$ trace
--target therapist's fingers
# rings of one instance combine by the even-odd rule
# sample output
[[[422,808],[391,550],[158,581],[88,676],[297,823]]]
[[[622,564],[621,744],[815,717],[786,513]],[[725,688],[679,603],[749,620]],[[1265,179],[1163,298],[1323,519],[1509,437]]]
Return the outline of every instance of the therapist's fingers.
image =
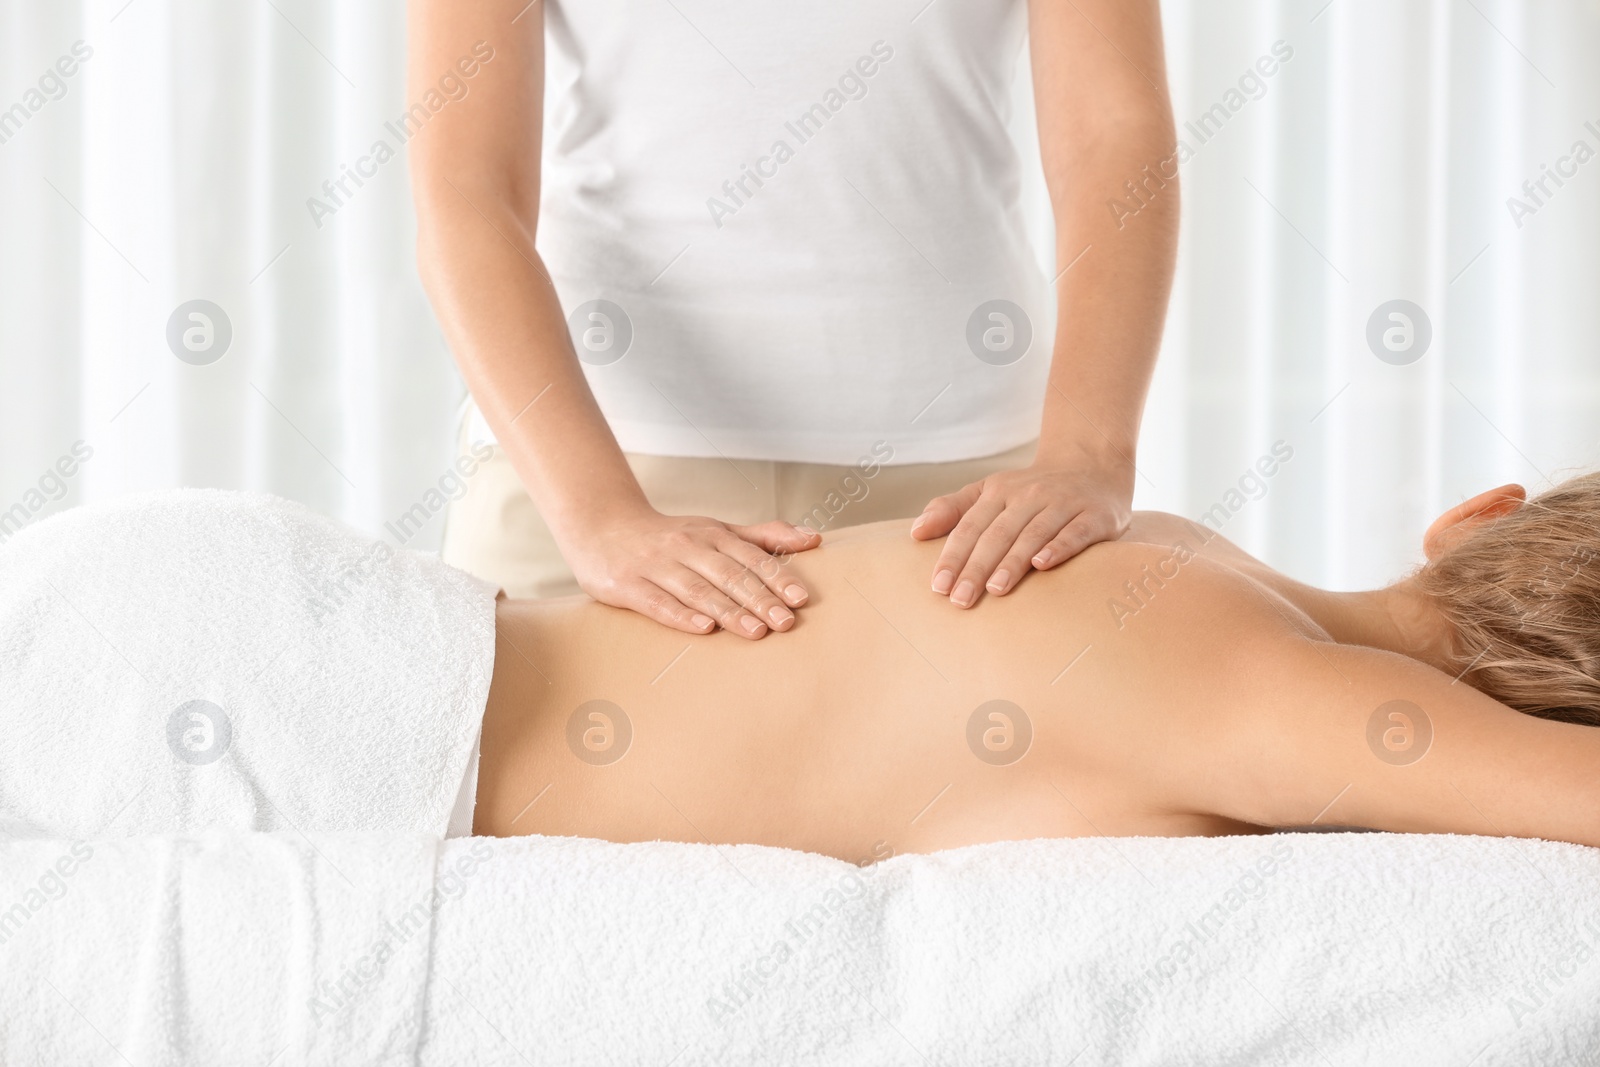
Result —
[[[772,555],[753,544],[738,537],[733,537],[720,547],[722,552],[748,574],[747,585],[763,587],[790,608],[802,607],[809,599],[809,591],[802,581],[783,565],[783,557]],[[787,629],[786,620],[780,615],[769,615],[756,603],[741,598],[740,602],[770,621],[776,629]]]
[[[954,595],[959,585],[957,577],[966,566],[972,551],[983,534],[1005,509],[1005,501],[999,494],[981,495],[969,506],[949,534],[934,568],[932,583],[933,591],[941,595]],[[976,601],[977,592],[974,588],[971,600]]]
[[[979,536],[955,582],[950,597],[952,603],[965,609],[975,604],[1003,558],[1042,510],[1038,505],[1031,506],[1014,503],[996,515]]]
[[[969,484],[957,492],[934,498],[913,523],[910,532],[913,537],[920,540],[929,540],[944,536],[952,531],[963,517],[981,497],[985,482],[981,480]]]
[[[809,598],[809,592],[804,582],[783,567],[782,562],[788,556],[817,547],[823,541],[820,533],[807,527],[775,520],[757,525],[730,525],[726,528],[736,536],[722,550],[758,575],[763,583],[790,607],[801,607]]]
[[[764,621],[745,609],[722,591],[710,577],[685,565],[679,564],[668,568],[665,573],[654,579],[663,589],[675,596],[682,603],[714,618],[722,629],[748,639],[759,639],[767,634],[769,627]]]
[[[807,527],[777,520],[754,525],[738,525],[730,524],[726,527],[740,538],[771,554],[790,554],[811,549],[821,544],[821,534]]]
[[[638,579],[614,587],[615,597],[607,602],[636,612],[670,628],[688,633],[703,634],[713,631],[718,626],[715,618],[682,602],[676,595],[646,579]]]
[[[1042,551],[1059,535],[1079,522],[1079,531],[1084,539],[1079,548],[1088,543],[1087,525],[1081,522],[1085,517],[1081,514],[1065,522],[1066,513],[1059,509],[1046,508],[1025,525],[1012,544],[1003,550],[1003,556],[989,574],[983,576],[984,587],[992,594],[1003,595],[1013,589],[1029,570],[1035,567]],[[975,551],[974,560],[981,552]]]
[[[718,551],[704,554],[686,562],[736,603],[774,630],[787,630],[793,625],[794,615],[755,568],[772,565],[776,560],[731,534],[717,543]],[[773,572],[773,582],[782,583],[781,569]],[[750,553],[747,563],[738,557]]]
[[[1115,535],[1117,525],[1108,517],[1098,517],[1090,512],[1082,512],[1076,517],[1042,548],[1035,553],[1030,562],[1035,569],[1048,570],[1070,559],[1090,545]]]

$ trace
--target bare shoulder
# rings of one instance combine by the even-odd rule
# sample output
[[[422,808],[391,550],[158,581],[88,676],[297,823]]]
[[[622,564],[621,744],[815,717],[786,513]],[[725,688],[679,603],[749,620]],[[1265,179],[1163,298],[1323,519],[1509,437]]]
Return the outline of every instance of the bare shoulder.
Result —
[[[1416,660],[1386,651],[1307,638],[1240,642],[1230,667],[1242,676],[1225,725],[1232,742],[1222,750],[1219,770],[1195,796],[1198,811],[1261,825],[1352,825],[1401,832],[1441,832],[1533,837],[1600,845],[1600,729],[1541,719],[1518,712]]]
[[[1313,619],[1248,567],[1175,538],[1166,543],[1175,526],[1148,540],[1097,545],[1084,553],[1082,589],[1107,597],[1102,666],[1111,665],[1120,691],[1158,718],[1137,724],[1148,744],[1143,757],[1163,804],[1175,812],[1262,826],[1355,825],[1400,832],[1444,832],[1536,837],[1600,845],[1600,729],[1526,716],[1414,659],[1382,650],[1336,643]]]
[[[1118,634],[1139,627],[1146,642],[1192,649],[1208,657],[1215,655],[1218,646],[1233,646],[1242,641],[1252,644],[1290,636],[1327,638],[1326,632],[1293,602],[1255,575],[1254,559],[1204,528],[1169,515],[1175,522],[1135,525],[1129,532],[1138,535],[1089,547],[1078,562],[1078,582],[1103,595],[1105,619]]]

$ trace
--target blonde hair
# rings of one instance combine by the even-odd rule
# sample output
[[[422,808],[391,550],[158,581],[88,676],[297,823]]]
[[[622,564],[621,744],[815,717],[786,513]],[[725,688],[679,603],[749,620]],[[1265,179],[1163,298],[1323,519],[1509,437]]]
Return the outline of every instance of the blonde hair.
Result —
[[[1572,478],[1530,500],[1512,512],[1487,520],[1416,573],[1417,586],[1430,597],[1454,629],[1453,655],[1466,683],[1513,708],[1540,717],[1600,726],[1600,471]]]

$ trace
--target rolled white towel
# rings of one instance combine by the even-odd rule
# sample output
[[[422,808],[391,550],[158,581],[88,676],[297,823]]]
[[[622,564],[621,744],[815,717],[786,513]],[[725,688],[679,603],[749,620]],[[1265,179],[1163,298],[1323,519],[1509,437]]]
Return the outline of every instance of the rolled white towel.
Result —
[[[82,838],[212,830],[388,831],[445,834],[473,762],[494,661],[494,588],[423,554],[388,548],[298,504],[263,494],[182,489],[70,510],[23,530],[0,549],[0,825],[7,836]]]

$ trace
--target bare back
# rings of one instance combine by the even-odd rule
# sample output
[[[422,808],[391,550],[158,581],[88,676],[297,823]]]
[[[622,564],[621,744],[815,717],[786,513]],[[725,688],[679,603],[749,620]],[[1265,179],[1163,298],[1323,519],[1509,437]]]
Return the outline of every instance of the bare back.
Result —
[[[795,629],[752,644],[725,634],[684,637],[632,614],[579,599],[501,602],[495,679],[485,721],[477,832],[582,835],[625,841],[656,839],[769,844],[861,859],[883,850],[920,852],[984,841],[1050,836],[1204,834],[1250,830],[1247,824],[1197,811],[1188,800],[1216,767],[1217,734],[1238,707],[1238,681],[1224,677],[1218,651],[1227,643],[1301,642],[1320,633],[1310,619],[1242,573],[1254,560],[1182,519],[1142,512],[1122,540],[1094,546],[1062,568],[1030,576],[1015,592],[962,613],[924,588],[939,544],[912,541],[899,521],[843,530],[791,562],[813,593]]]

